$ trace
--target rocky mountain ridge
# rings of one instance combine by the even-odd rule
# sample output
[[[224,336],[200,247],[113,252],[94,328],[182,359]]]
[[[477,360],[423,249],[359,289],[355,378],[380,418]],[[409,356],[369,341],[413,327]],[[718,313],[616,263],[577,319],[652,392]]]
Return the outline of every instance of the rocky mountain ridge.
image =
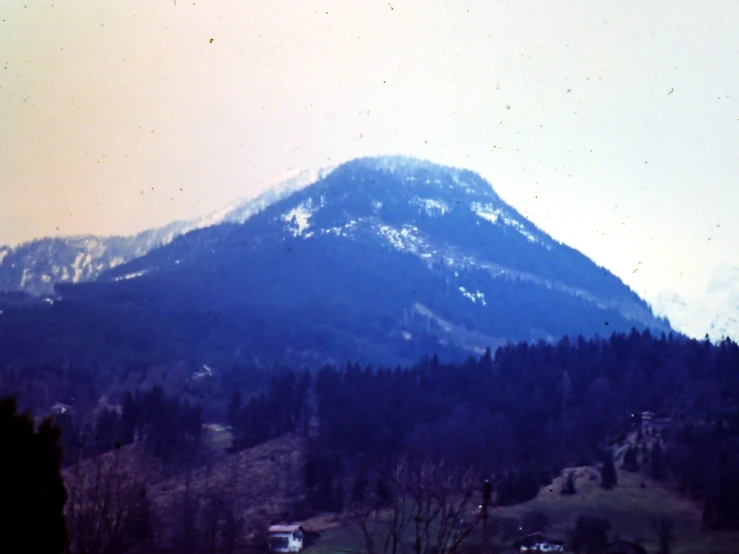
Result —
[[[318,170],[305,170],[294,174],[256,197],[238,200],[200,218],[188,221],[175,221],[162,227],[143,231],[131,236],[96,236],[92,235],[35,239],[14,247],[0,246],[0,291],[20,291],[35,295],[52,295],[56,284],[93,281],[104,271],[146,254],[154,249],[170,243],[176,237],[197,229],[225,222],[240,223],[257,213],[276,201],[314,182],[332,168],[325,168]]]

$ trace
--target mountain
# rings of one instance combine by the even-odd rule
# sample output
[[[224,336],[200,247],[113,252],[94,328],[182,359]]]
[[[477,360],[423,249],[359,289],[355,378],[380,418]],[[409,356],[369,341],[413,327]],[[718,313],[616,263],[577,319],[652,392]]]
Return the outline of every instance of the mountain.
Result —
[[[648,305],[611,273],[540,230],[499,197],[488,182],[473,172],[400,156],[356,159],[322,173],[316,182],[288,193],[246,218],[193,230],[146,254],[102,272],[95,282],[57,285],[57,302],[31,311],[17,310],[0,319],[6,330],[20,339],[5,340],[8,353],[20,342],[47,356],[89,357],[94,349],[105,359],[129,355],[167,359],[187,356],[212,365],[247,359],[279,359],[311,364],[352,360],[377,363],[406,363],[433,351],[456,358],[513,340],[555,340],[564,335],[605,335],[634,328],[670,332],[669,324],[653,315]]]
[[[727,337],[735,338],[739,336],[739,267],[723,264],[715,269],[704,295],[699,298],[687,298],[674,291],[662,291],[652,303],[655,313],[667,318],[678,330],[693,338],[703,339],[707,334],[712,341],[719,341]]]
[[[145,254],[158,247],[168,244],[176,237],[192,230],[224,222],[240,223],[282,198],[316,181],[331,169],[325,168],[320,170],[305,170],[286,178],[274,187],[254,198],[239,200],[201,218],[188,221],[177,221],[156,229],[147,230],[132,236],[86,236],[55,238],[46,238],[30,241],[16,247],[0,246],[0,291],[20,291],[35,295],[52,295],[56,283],[74,283],[94,280],[103,272]]]

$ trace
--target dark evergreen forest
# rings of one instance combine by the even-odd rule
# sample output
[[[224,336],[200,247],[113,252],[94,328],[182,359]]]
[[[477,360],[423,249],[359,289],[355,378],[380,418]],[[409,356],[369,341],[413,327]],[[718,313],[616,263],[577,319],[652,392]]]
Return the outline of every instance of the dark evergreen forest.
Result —
[[[616,487],[612,452],[630,432],[642,436],[641,414],[648,410],[665,423],[640,449],[628,448],[621,467],[632,471],[646,464],[654,478],[675,484],[684,495],[702,503],[706,528],[739,526],[739,346],[728,339],[718,344],[635,331],[606,338],[565,338],[556,343],[511,344],[462,363],[444,363],[434,354],[409,367],[328,366],[316,371],[235,366],[223,372],[219,384],[197,396],[169,393],[160,385],[122,393],[117,404],[101,409],[81,410],[101,392],[102,379],[121,379],[121,367],[97,374],[91,367],[7,367],[1,374],[0,394],[18,394],[20,401],[42,412],[52,399],[44,387],[59,386],[77,399],[79,410],[55,416],[61,426],[65,465],[136,442],[172,469],[194,461],[202,449],[203,413],[216,414],[219,422],[228,425],[233,436],[232,454],[292,433],[306,439],[304,485],[311,510],[342,512],[348,498],[379,487],[401,455],[415,459],[443,459],[454,466],[478,468],[493,484],[499,506],[529,501],[567,467],[603,463],[603,487]]]

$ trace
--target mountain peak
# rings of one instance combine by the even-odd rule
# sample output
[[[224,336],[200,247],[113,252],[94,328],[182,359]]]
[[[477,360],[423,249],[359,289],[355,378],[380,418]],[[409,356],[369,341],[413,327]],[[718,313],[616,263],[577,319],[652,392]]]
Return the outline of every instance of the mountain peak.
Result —
[[[356,158],[339,165],[336,169],[337,176],[341,176],[342,181],[353,181],[357,178],[344,178],[351,174],[364,174],[365,177],[374,173],[388,177],[378,182],[384,192],[388,192],[386,186],[396,187],[395,191],[405,194],[409,193],[424,196],[439,194],[446,196],[448,200],[453,200],[455,204],[460,203],[468,204],[474,201],[481,202],[500,202],[500,199],[489,182],[475,172],[414,157],[394,155]],[[370,178],[368,183],[366,179],[361,179],[365,185],[375,183],[376,179]],[[375,192],[380,191],[375,186]]]
[[[720,264],[715,269],[710,279],[706,292],[709,294],[721,292],[739,288],[739,267],[728,264]]]
[[[174,329],[171,338],[187,336],[187,348],[206,362],[213,356],[285,356],[354,359],[395,364],[429,351],[475,352],[513,340],[550,340],[557,336],[628,330],[633,326],[664,330],[669,328],[654,317],[646,304],[618,279],[575,250],[558,243],[498,197],[490,184],[477,173],[404,156],[357,158],[335,167],[291,174],[283,184],[212,218],[223,223],[188,233],[135,259],[102,269],[95,283],[57,286],[59,318],[65,317],[64,306],[96,306],[108,322],[132,313],[120,323],[134,337],[145,319],[150,329]],[[94,267],[97,262],[84,251],[72,250],[69,263],[72,269]],[[92,280],[88,274],[78,271],[68,281]]]
[[[398,155],[385,155],[381,156],[371,156],[356,158],[345,163],[347,164],[362,165],[368,168],[393,173],[400,172],[398,173],[410,172],[416,170],[434,170],[459,171],[459,169],[450,166],[446,166],[424,159],[414,157]]]

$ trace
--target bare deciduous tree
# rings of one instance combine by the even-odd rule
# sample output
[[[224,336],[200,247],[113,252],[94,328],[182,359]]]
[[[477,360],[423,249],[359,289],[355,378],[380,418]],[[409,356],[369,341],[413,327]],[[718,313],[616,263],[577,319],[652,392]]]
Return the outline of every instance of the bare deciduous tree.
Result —
[[[382,478],[374,490],[365,490],[362,495],[357,495],[356,487],[348,502],[347,519],[360,527],[368,554],[398,554],[404,545],[410,544],[415,554],[453,554],[469,536],[480,521],[480,513],[473,509],[472,502],[481,482],[473,470],[462,471],[439,460],[413,461],[403,457],[389,476]],[[378,489],[385,489],[388,501],[384,504]]]
[[[357,524],[361,530],[368,554],[397,554],[411,522],[411,512],[409,499],[404,492],[404,484],[407,474],[407,461],[403,458],[390,475],[378,478],[377,485],[374,490],[368,489],[369,481],[361,482],[357,479],[351,489],[351,495],[346,504],[345,518],[347,522]]]
[[[67,551],[71,554],[102,554],[121,551],[146,543],[151,537],[146,484],[155,470],[145,459],[139,448],[120,449],[82,461],[65,471],[65,483],[69,495],[65,510],[70,537]]]

